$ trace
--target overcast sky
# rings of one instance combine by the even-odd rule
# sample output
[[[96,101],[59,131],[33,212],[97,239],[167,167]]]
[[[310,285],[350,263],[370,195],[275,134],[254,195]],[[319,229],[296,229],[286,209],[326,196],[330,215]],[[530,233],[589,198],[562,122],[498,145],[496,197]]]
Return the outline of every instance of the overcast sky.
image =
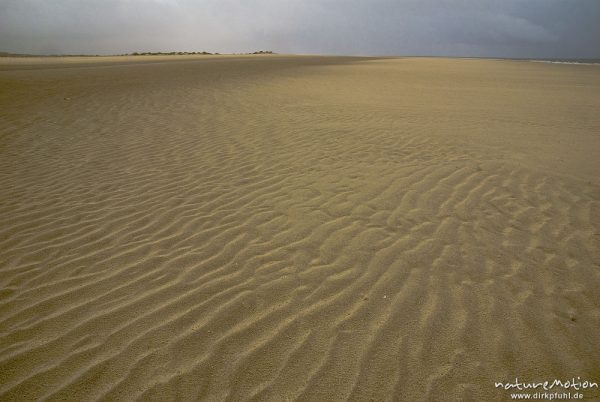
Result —
[[[226,53],[271,50],[281,53],[349,54],[356,55],[434,55],[563,58],[600,58],[600,0],[184,0],[0,0],[0,51],[41,54],[114,54],[138,51],[205,51]]]

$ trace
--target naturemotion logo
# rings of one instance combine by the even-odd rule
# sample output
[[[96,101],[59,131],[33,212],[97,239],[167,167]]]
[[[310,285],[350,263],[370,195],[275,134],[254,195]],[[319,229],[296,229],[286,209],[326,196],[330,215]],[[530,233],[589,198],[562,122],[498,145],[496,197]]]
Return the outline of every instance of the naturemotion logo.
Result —
[[[521,381],[517,378],[512,382],[494,382],[495,388],[498,388],[509,391],[526,391],[524,392],[511,393],[510,397],[514,400],[530,399],[537,400],[581,400],[585,397],[580,391],[594,389],[598,389],[598,383],[593,381],[583,380],[579,377],[575,378],[565,380],[557,379],[532,382],[525,382]],[[534,393],[527,392],[534,389]]]
[[[544,390],[549,391],[556,387],[562,388],[566,390],[572,389],[577,391],[595,388],[598,388],[598,383],[592,381],[584,380],[582,381],[580,377],[577,377],[577,380],[574,378],[564,381],[555,378],[553,381],[529,382],[521,382],[516,377],[514,382],[508,382],[504,383],[500,382],[495,382],[495,387],[507,390],[515,389],[518,390],[525,390],[542,388]]]

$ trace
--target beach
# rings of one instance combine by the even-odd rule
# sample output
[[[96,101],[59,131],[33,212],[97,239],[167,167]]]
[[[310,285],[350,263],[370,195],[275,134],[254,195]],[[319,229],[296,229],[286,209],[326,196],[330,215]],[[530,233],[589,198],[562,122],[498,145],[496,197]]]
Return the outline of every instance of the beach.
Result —
[[[0,400],[395,401],[509,401],[511,392],[494,386],[496,382],[578,379],[600,382],[600,66],[483,59],[243,55],[237,56],[144,56],[0,59]],[[600,389],[580,390],[588,398],[600,398]]]

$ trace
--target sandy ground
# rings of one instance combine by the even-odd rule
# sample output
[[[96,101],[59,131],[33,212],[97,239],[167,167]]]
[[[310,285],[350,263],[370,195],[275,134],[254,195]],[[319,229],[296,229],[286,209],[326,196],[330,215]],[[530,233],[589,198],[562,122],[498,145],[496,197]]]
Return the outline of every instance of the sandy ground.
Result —
[[[271,56],[225,57],[185,57],[136,58],[0,59],[0,400],[150,400],[267,401],[508,400],[509,392],[496,389],[493,383],[580,378],[600,382],[600,67],[491,60],[405,58],[389,59]],[[582,391],[587,398],[600,398],[600,390]]]

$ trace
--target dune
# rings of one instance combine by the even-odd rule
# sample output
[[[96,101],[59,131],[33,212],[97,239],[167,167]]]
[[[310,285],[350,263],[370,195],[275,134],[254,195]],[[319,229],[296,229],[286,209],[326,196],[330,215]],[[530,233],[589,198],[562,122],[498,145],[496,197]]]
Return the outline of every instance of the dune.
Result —
[[[274,401],[509,400],[511,391],[497,388],[495,382],[577,379],[600,382],[600,67],[503,60],[425,58],[375,58],[271,55],[80,58],[2,58],[0,69],[0,400],[139,400]],[[600,398],[598,388],[580,390],[586,398]]]

